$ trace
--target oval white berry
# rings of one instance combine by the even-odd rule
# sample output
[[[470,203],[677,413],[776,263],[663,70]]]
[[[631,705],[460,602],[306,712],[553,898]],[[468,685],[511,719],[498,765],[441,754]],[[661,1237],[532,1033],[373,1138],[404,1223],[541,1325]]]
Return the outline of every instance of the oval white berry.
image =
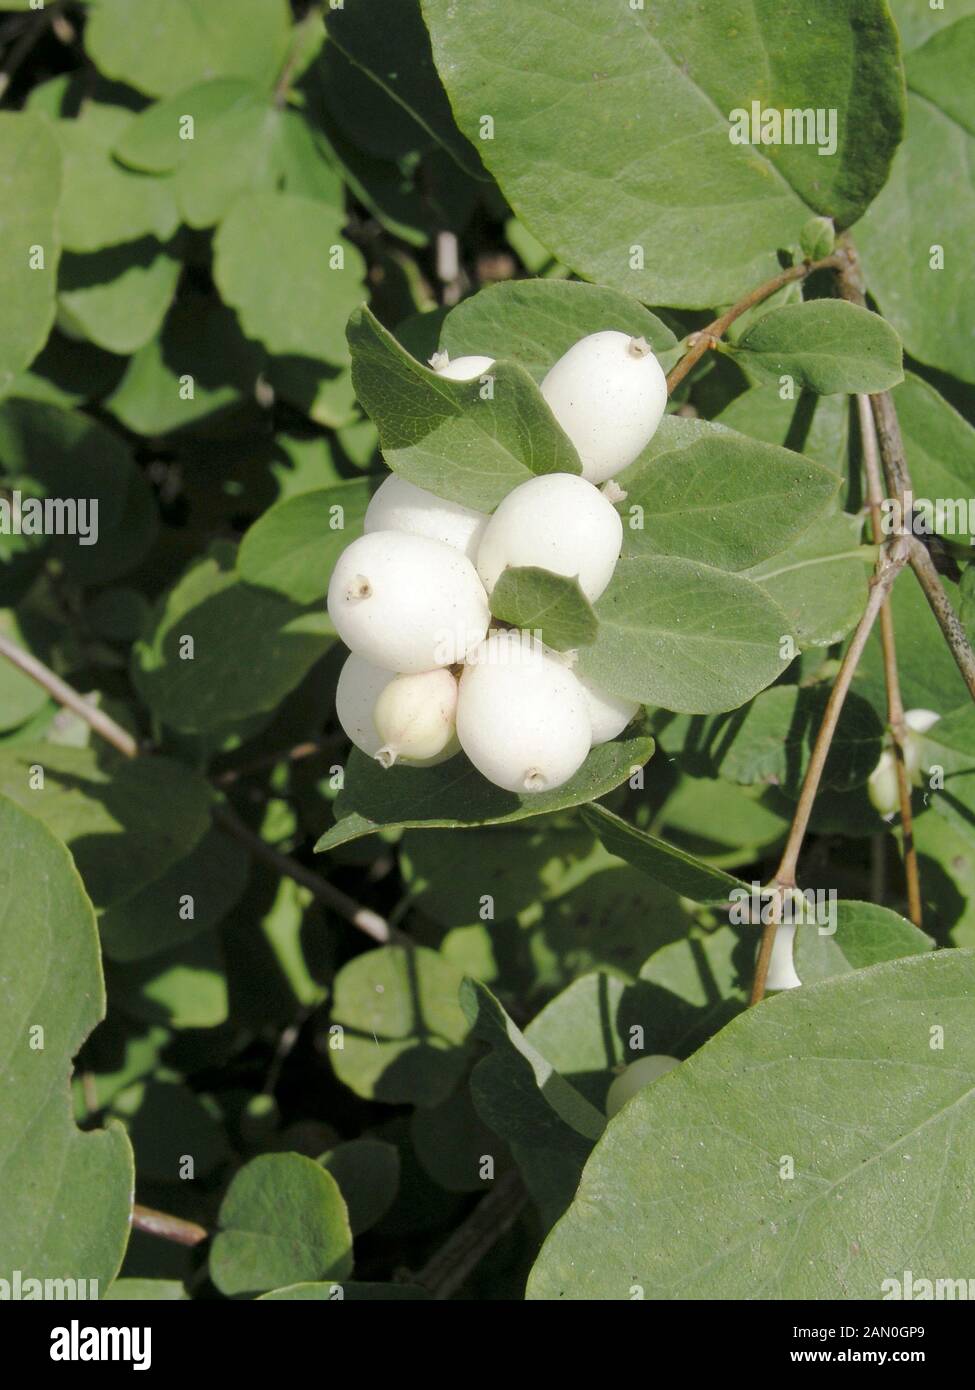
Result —
[[[575,447],[583,466],[583,476],[592,483],[603,483],[636,459],[656,432],[667,404],[666,378],[650,346],[641,338],[634,338],[624,332],[600,331],[577,342],[555,363],[541,383],[541,392],[558,422]]]
[[[548,791],[567,781],[583,763],[591,747],[591,728],[585,695],[574,673],[524,633],[505,631],[493,633],[472,652],[461,678],[457,710],[457,733],[461,746],[476,768],[494,784],[520,794]]]
[[[488,521],[488,515],[440,497],[394,474],[386,478],[371,499],[364,517],[364,530],[367,534],[377,531],[395,531],[431,538],[459,550],[473,561],[476,557],[478,545]]]
[[[592,745],[597,746],[615,738],[631,721],[641,708],[640,704],[614,695],[598,687],[585,677],[575,673],[586,697],[592,729]]]
[[[518,486],[503,499],[484,530],[477,556],[477,569],[489,594],[505,567],[536,566],[563,575],[578,578],[581,589],[591,601],[599,597],[609,583],[622,547],[623,529],[619,514],[595,486],[576,475],[557,473],[538,476]]]
[[[766,982],[766,988],[774,992],[798,987],[802,983],[795,969],[793,958],[793,949],[796,927],[794,923],[781,923],[777,929],[773,945]]]
[[[370,757],[375,757],[383,741],[373,721],[373,711],[382,692],[396,677],[396,673],[373,664],[350,652],[343,665],[337,683],[335,700],[336,714],[341,726],[353,744]]]
[[[485,592],[471,561],[451,547],[429,538],[392,531],[377,531],[356,539],[342,552],[333,571],[328,590],[328,612],[339,636],[354,653],[375,664],[400,673],[417,673],[463,660],[467,652],[485,636],[491,618]]]
[[[890,818],[898,811],[900,806],[895,753],[890,749],[884,749],[873,772],[869,776],[867,785],[869,799],[879,814],[885,818]]]
[[[632,1096],[657,1080],[675,1067],[680,1065],[678,1058],[662,1054],[652,1054],[638,1059],[627,1066],[625,1070],[613,1080],[609,1088],[606,1099],[606,1112],[608,1117],[613,1117]]]
[[[374,757],[385,767],[391,767],[398,759],[427,764],[432,760],[438,761],[456,751],[455,722],[458,691],[457,680],[448,669],[440,668],[421,673],[398,675],[383,688],[375,704],[372,720],[382,742]]]
[[[430,366],[439,375],[451,380],[464,381],[474,380],[488,372],[494,366],[495,358],[479,355],[466,355],[451,360],[445,350],[434,354],[430,361]]]

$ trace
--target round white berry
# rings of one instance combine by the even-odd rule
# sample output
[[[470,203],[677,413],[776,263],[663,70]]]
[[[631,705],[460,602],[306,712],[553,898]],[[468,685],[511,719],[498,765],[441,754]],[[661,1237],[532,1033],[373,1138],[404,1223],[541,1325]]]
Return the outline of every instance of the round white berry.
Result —
[[[370,757],[375,756],[383,742],[373,721],[373,711],[382,692],[396,677],[396,673],[377,666],[352,653],[346,658],[338,678],[335,700],[337,717],[343,729],[353,744]]]
[[[608,1117],[612,1118],[632,1096],[654,1082],[680,1064],[677,1058],[662,1054],[652,1054],[638,1059],[628,1065],[624,1071],[614,1079],[609,1088],[606,1099],[606,1112]]]
[[[584,676],[576,674],[587,700],[592,728],[592,745],[596,746],[614,739],[631,721],[641,708],[640,704],[614,695],[598,687]]]
[[[355,540],[341,553],[330,579],[327,608],[337,633],[352,651],[379,666],[402,673],[416,673],[459,662],[486,634],[491,617],[485,592],[471,561],[451,547],[429,538],[392,531],[376,531]]]
[[[460,551],[473,561],[488,518],[486,514],[447,500],[418,487],[393,473],[380,486],[369,502],[364,519],[364,530],[367,534],[378,531],[395,531],[422,536],[439,541]]]
[[[455,751],[455,721],[458,691],[457,680],[448,669],[439,668],[422,673],[398,675],[383,688],[375,704],[372,720],[382,742],[374,756],[385,767],[390,767],[399,759],[429,764],[430,760],[440,760],[447,750]]]
[[[896,766],[896,757],[892,749],[884,749],[875,768],[868,778],[868,795],[871,803],[881,816],[890,819],[900,808],[898,780]]]
[[[439,375],[451,380],[466,381],[477,379],[489,371],[496,359],[481,355],[472,355],[462,356],[451,360],[445,350],[434,354],[430,361],[430,366]]]
[[[622,546],[623,530],[619,514],[595,486],[576,475],[557,473],[538,476],[518,486],[503,499],[484,530],[477,556],[477,569],[489,594],[505,568],[535,566],[566,576],[577,577],[584,594],[593,602],[604,591],[611,579]]]
[[[471,653],[461,678],[457,710],[457,733],[462,748],[476,768],[491,782],[510,791],[522,794],[552,790],[568,780],[584,762],[592,743],[588,704],[577,678],[564,664],[548,655],[540,645],[523,632],[503,631],[493,633]]]
[[[801,980],[796,972],[793,960],[793,946],[796,929],[795,924],[781,922],[777,929],[773,945],[766,982],[766,989],[774,991],[780,991],[801,986]]]
[[[666,377],[646,340],[608,329],[577,341],[552,367],[541,384],[541,392],[559,424],[574,445],[582,463],[584,478],[594,483],[604,482],[636,459],[656,432],[667,405]]]

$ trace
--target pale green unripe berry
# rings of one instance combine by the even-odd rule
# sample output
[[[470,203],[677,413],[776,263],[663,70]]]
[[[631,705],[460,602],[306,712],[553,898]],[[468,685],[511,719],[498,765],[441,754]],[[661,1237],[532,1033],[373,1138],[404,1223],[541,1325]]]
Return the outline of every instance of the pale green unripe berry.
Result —
[[[904,715],[904,723],[906,730],[903,747],[904,763],[908,781],[916,785],[923,785],[923,737],[938,721],[940,717],[936,712],[920,708],[906,711]],[[884,749],[874,770],[868,780],[868,793],[871,803],[880,814],[889,820],[900,808],[900,803],[896,754],[893,749]]]
[[[460,551],[473,561],[488,519],[486,514],[450,501],[418,487],[393,473],[380,486],[372,497],[365,513],[364,530],[366,534],[378,531],[397,531],[429,538],[451,546]]]
[[[339,636],[353,652],[376,665],[401,673],[416,673],[457,663],[485,636],[491,619],[486,594],[471,561],[454,548],[429,538],[392,531],[376,531],[355,540],[340,555],[330,580],[327,605],[329,614]]]
[[[802,983],[795,969],[793,958],[793,947],[796,930],[795,923],[781,923],[777,929],[773,945],[766,982],[766,989],[772,991],[779,991],[798,987]]]
[[[538,476],[520,485],[505,497],[487,523],[477,554],[477,569],[489,594],[505,568],[534,566],[577,579],[583,592],[593,602],[608,586],[619,557],[623,536],[622,521],[613,506],[593,485],[577,475],[556,473]]]
[[[628,1065],[624,1071],[614,1079],[609,1088],[606,1099],[606,1114],[611,1119],[632,1096],[654,1082],[680,1064],[679,1059],[663,1054],[654,1054],[640,1058]]]
[[[491,783],[520,794],[548,791],[566,782],[581,766],[591,747],[591,729],[587,701],[579,682],[568,666],[548,655],[541,645],[517,631],[494,632],[471,653],[461,678],[457,710],[457,734],[462,748],[474,765]]]
[[[641,708],[639,703],[624,699],[599,688],[584,676],[575,673],[586,697],[592,729],[592,745],[597,746],[613,739],[631,722]]]
[[[653,437],[665,412],[667,400],[666,377],[646,340],[613,330],[594,333],[576,343],[555,363],[541,383],[541,392],[557,421],[575,447],[583,466],[583,477],[596,484],[606,481],[634,461]]]
[[[451,360],[444,350],[433,355],[430,360],[430,366],[439,375],[451,380],[466,381],[477,379],[489,371],[494,365],[495,359],[481,355],[472,355],[462,356]]]
[[[458,692],[457,680],[449,670],[440,668],[418,674],[398,675],[384,687],[376,702],[372,718],[382,743],[374,757],[385,767],[390,767],[399,759],[429,764],[430,759],[438,760],[447,750],[456,751],[455,722]]]

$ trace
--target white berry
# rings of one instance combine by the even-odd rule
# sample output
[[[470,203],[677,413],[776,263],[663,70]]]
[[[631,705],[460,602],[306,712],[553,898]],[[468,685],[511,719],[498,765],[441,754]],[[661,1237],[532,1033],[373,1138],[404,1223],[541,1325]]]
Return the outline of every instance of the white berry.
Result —
[[[422,536],[439,541],[460,551],[473,561],[488,518],[486,514],[447,500],[417,486],[393,473],[380,486],[371,499],[364,517],[364,530],[367,534],[377,531],[395,531]]]
[[[611,580],[622,546],[623,531],[621,519],[609,501],[593,485],[577,475],[556,473],[538,476],[518,486],[504,498],[486,525],[477,555],[477,569],[489,594],[505,568],[535,566],[566,576],[577,577],[584,594],[593,602],[605,589]]]
[[[439,761],[447,750],[454,751],[455,720],[458,691],[457,680],[448,669],[439,668],[422,673],[398,675],[384,687],[376,702],[372,718],[382,743],[374,757],[385,767],[390,767],[399,759],[428,764],[431,759]]]
[[[341,554],[331,576],[327,603],[329,615],[340,637],[352,651],[379,666],[402,673],[416,673],[459,662],[486,634],[491,617],[484,589],[470,560],[451,547],[429,538],[392,531],[376,531],[355,540]]]
[[[353,744],[370,757],[375,756],[383,742],[373,721],[373,711],[382,692],[396,677],[395,672],[379,667],[354,654],[350,654],[344,663],[338,679],[335,701],[337,717],[343,729]]]
[[[882,817],[889,820],[900,808],[898,779],[896,768],[896,757],[892,749],[884,749],[873,772],[869,776],[867,785],[870,802]]]
[[[616,737],[631,721],[641,708],[640,704],[614,695],[596,686],[584,676],[576,675],[586,697],[591,721],[593,747],[605,743]]]
[[[766,981],[766,989],[774,991],[780,991],[801,986],[801,980],[796,972],[793,960],[793,946],[796,929],[795,924],[781,923],[778,927],[775,936]]]
[[[430,366],[439,375],[451,380],[464,381],[474,380],[488,372],[494,366],[495,358],[480,355],[467,355],[451,360],[445,350],[434,354],[430,361]]]
[[[614,1079],[609,1088],[606,1099],[606,1114],[611,1119],[632,1096],[654,1082],[680,1064],[677,1058],[662,1054],[654,1054],[640,1058],[628,1065],[624,1071]]]
[[[520,794],[549,791],[567,781],[583,763],[591,747],[591,729],[587,701],[577,678],[565,665],[547,654],[539,643],[516,631],[493,633],[472,652],[461,678],[457,710],[457,732],[461,747],[478,770],[494,784]]]
[[[558,422],[575,447],[583,466],[583,477],[594,483],[603,483],[635,460],[653,437],[665,411],[667,400],[666,377],[646,340],[613,330],[598,332],[578,341],[554,365],[541,383],[541,392]]]

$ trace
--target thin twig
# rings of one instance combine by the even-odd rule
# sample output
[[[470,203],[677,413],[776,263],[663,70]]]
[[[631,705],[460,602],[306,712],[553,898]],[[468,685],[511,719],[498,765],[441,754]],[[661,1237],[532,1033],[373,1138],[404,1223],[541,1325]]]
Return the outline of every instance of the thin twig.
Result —
[[[131,1224],[134,1229],[186,1246],[196,1246],[209,1238],[209,1232],[203,1227],[194,1222],[135,1203],[132,1209]]]
[[[304,742],[284,751],[280,751],[264,755],[240,766],[220,772],[213,777],[214,783],[220,787],[231,785],[242,778],[274,766],[283,761],[294,763],[327,751],[331,745],[330,740]]]
[[[784,893],[796,886],[796,870],[798,858],[837,725],[849,688],[868,638],[891,585],[909,561],[904,537],[895,537],[889,549],[881,551],[866,607],[843,658],[828,700],[812,752],[784,850],[772,885],[775,890],[771,919],[764,927],[758,955],[750,1003],[759,1003],[764,996],[766,980],[775,937],[781,916]]]
[[[408,939],[402,933],[394,933],[389,924],[380,914],[362,907],[346,894],[316,873],[267,843],[259,834],[249,828],[227,804],[214,807],[214,820],[253,852],[253,854],[281,874],[293,880],[310,891],[316,899],[335,911],[351,924],[380,943],[387,943],[395,937],[404,942]]]
[[[668,395],[674,390],[707,351],[715,347],[729,327],[749,309],[762,302],[790,283],[806,278],[809,274],[822,269],[839,269],[843,259],[838,253],[814,262],[804,261],[787,269],[751,291],[719,317],[687,339],[689,350],[678,362],[667,377]]]
[[[388,942],[395,936],[385,919],[376,912],[362,907],[346,894],[316,873],[268,844],[240,820],[228,805],[214,807],[214,820],[278,872],[309,889],[313,895],[357,928],[377,941]],[[0,654],[44,688],[59,703],[75,712],[101,737],[128,758],[136,758],[142,751],[138,743],[120,724],[86,700],[44,664],[0,633]],[[397,934],[402,942],[410,940],[403,934]]]
[[[0,102],[4,98],[18,69],[28,56],[47,28],[55,19],[63,6],[64,0],[53,0],[52,4],[33,14],[17,42],[13,44],[0,72]]]
[[[922,589],[971,695],[975,701],[975,653],[963,626],[946,594],[928,550],[912,533],[911,509],[908,504],[908,494],[913,495],[913,487],[894,402],[888,391],[870,396],[880,455],[890,495],[897,500],[903,525],[912,535],[909,550],[910,566]],[[841,297],[864,308],[866,303],[862,271],[853,242],[846,238],[841,249],[837,280]]]
[[[90,703],[39,660],[12,641],[5,634],[0,634],[0,653],[15,666],[45,689],[55,701],[79,715],[93,730],[125,756],[131,758],[137,756],[140,750],[137,740],[126,730],[106,713]]]
[[[428,1291],[437,1300],[446,1300],[461,1287],[480,1261],[504,1233],[510,1229],[527,1203],[528,1196],[517,1170],[509,1170],[496,1180],[490,1192],[482,1198],[467,1219],[455,1229],[445,1243],[410,1281]]]
[[[906,731],[896,652],[896,644],[892,610],[888,594],[882,605],[879,616],[887,702],[887,719],[893,737],[902,831],[904,866],[910,920],[920,928],[922,921],[922,909],[918,861],[914,837],[910,782],[907,771],[905,756]],[[873,540],[876,545],[884,544],[881,511],[883,496],[879,447],[870,400],[866,395],[860,394],[856,397]]]

